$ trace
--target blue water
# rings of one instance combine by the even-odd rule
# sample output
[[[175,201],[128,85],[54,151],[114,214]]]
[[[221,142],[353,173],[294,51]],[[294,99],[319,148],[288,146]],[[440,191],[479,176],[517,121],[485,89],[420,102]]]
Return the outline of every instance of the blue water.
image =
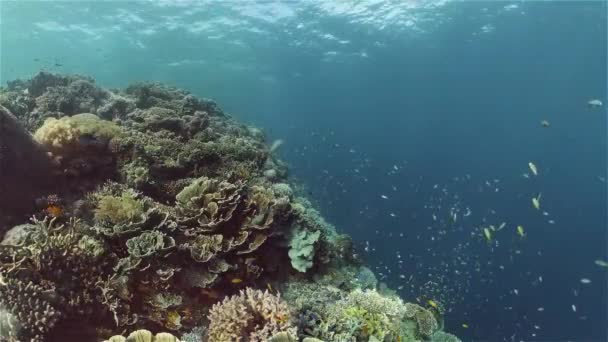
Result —
[[[200,96],[213,98],[236,118],[264,128],[272,139],[285,139],[279,154],[290,164],[292,176],[304,183],[324,215],[342,231],[352,235],[362,256],[384,281],[409,301],[434,299],[446,307],[446,329],[467,340],[605,341],[607,337],[608,270],[593,263],[607,258],[607,108],[588,108],[590,98],[607,102],[607,28],[606,1],[520,2],[370,1],[366,2],[274,1],[211,2],[171,1],[149,2],[0,2],[0,82],[32,75],[40,70],[88,74],[105,87],[122,87],[133,81],[156,80],[183,87]],[[484,239],[482,227],[504,223],[507,227],[493,234],[491,243]],[[539,176],[523,177],[531,160],[539,168]],[[530,198],[541,193],[541,210],[533,209]],[[518,237],[515,226],[523,225],[527,237]],[[540,120],[549,120],[551,127],[541,127]]]

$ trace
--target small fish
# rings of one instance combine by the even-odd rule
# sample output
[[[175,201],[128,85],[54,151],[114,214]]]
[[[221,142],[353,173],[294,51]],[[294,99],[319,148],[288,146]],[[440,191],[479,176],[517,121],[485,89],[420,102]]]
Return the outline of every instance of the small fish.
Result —
[[[513,291],[515,295],[519,295],[519,293],[517,289],[513,289]]]
[[[483,231],[486,239],[488,243],[492,241],[492,236],[490,230],[488,228],[484,228]]]
[[[265,284],[267,285],[267,289],[271,292],[274,292],[272,285],[269,283]]]
[[[388,199],[388,196],[384,195],[379,196],[383,199]]]
[[[542,312],[544,311],[544,308],[543,307],[539,307],[538,309],[537,307],[537,311]]]
[[[397,215],[393,213],[388,214],[392,217],[396,217]]]
[[[540,122],[541,126],[546,128],[550,127],[550,122],[546,120],[543,120]]]
[[[517,227],[517,233],[521,238],[525,237],[525,234],[523,226],[519,225]]]
[[[582,284],[590,284],[591,282],[591,280],[587,278],[581,278],[580,281]]]
[[[535,209],[540,210],[540,203],[541,195],[540,193],[537,197],[533,197],[532,199],[532,203]]]
[[[599,266],[601,267],[605,267],[608,268],[608,262],[603,260],[595,260],[594,263]]]
[[[432,307],[436,309],[440,309],[439,308],[438,304],[434,301],[432,300],[428,300],[428,304]]]
[[[233,278],[231,281],[231,283],[236,284],[238,284],[242,282],[243,280],[239,278]]]
[[[469,325],[465,323],[464,324],[463,322],[462,327],[466,329],[469,328]]]
[[[507,222],[502,222],[499,226],[497,230],[498,230],[498,231],[503,229],[504,227],[505,229],[506,223]]]
[[[533,175],[534,174],[536,177],[538,174],[538,170],[536,166],[533,162],[529,162],[528,165]]]
[[[598,108],[603,106],[603,102],[601,100],[597,99],[592,99],[587,102],[588,106],[592,108]]]
[[[571,306],[573,312],[577,312],[577,309],[575,305],[573,303]]]
[[[279,147],[283,145],[284,141],[285,140],[279,139],[275,140],[274,140],[269,149],[269,152],[272,153],[276,151]]]

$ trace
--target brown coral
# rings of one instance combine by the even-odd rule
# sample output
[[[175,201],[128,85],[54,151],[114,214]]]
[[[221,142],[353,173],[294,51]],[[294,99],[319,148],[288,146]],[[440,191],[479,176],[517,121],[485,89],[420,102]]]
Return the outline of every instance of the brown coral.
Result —
[[[284,332],[294,339],[297,333],[292,321],[292,314],[286,303],[281,300],[279,295],[274,295],[266,291],[264,292],[250,288],[246,288],[237,295],[225,299],[220,303],[214,305],[210,311],[208,318],[210,322],[208,337],[209,342],[241,341],[256,342],[265,342],[275,334]]]

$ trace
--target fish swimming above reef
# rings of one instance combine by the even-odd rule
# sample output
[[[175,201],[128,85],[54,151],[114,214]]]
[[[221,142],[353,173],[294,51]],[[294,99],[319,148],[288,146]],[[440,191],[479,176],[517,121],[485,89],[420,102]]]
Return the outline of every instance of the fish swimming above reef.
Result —
[[[601,100],[597,99],[592,99],[587,102],[588,106],[592,108],[598,108],[603,106],[603,102]]]
[[[594,263],[599,266],[602,267],[608,268],[608,262],[603,260],[595,260]]]
[[[541,195],[540,193],[537,197],[533,197],[532,199],[532,203],[535,209],[539,210],[540,208],[540,203]]]
[[[525,237],[525,234],[523,226],[519,225],[517,227],[517,233],[521,238]]]
[[[551,125],[549,121],[545,120],[542,120],[540,123],[542,127],[548,128]]]
[[[536,166],[533,162],[529,162],[528,164],[530,169],[532,173],[536,176],[538,175],[538,170]]]
[[[484,228],[483,231],[485,237],[488,243],[492,241],[492,237],[490,229],[486,228]]]

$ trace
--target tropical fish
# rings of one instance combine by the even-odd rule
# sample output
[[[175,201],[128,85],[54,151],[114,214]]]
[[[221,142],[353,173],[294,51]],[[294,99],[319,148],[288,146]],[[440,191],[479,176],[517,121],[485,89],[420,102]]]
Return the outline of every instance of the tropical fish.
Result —
[[[523,226],[519,225],[517,227],[517,233],[521,238],[525,237],[525,234]]]
[[[591,282],[591,280],[587,278],[581,278],[580,281],[582,284],[590,284]]]
[[[543,120],[540,122],[541,126],[546,128],[550,127],[550,122],[546,120]]]
[[[539,210],[540,208],[540,203],[541,195],[540,193],[537,197],[533,197],[532,199],[532,203],[535,209]]]
[[[488,242],[491,242],[492,238],[492,236],[490,230],[488,228],[484,228],[483,230],[485,237]]]
[[[439,308],[438,304],[434,301],[432,300],[428,300],[428,304],[432,307],[436,309],[440,309]]]
[[[532,173],[536,176],[538,175],[538,170],[536,166],[533,162],[529,162],[528,164],[530,169]]]
[[[595,260],[594,263],[599,266],[603,267],[607,267],[608,269],[608,262],[603,260]]]
[[[231,281],[231,283],[236,284],[238,284],[242,282],[243,280],[240,278],[233,278]]]
[[[462,327],[466,329],[467,328],[469,328],[469,325],[465,323],[464,324],[463,322]]]
[[[506,222],[502,222],[499,226],[497,230],[501,230],[506,226]]]

